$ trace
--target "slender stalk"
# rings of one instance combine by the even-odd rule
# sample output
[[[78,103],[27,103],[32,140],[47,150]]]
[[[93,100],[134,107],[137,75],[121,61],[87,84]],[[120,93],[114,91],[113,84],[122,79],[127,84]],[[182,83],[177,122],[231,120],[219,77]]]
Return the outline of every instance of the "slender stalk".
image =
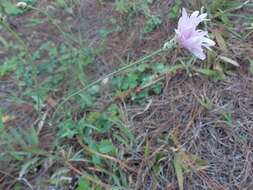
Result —
[[[58,112],[59,108],[63,106],[69,99],[76,95],[77,95],[82,92],[87,90],[93,86],[101,82],[106,79],[110,79],[109,78],[118,74],[122,72],[147,60],[159,54],[164,51],[166,51],[172,48],[173,46],[168,47],[170,48],[163,48],[159,49],[148,55],[143,57],[136,61],[128,65],[122,67],[117,70],[106,75],[90,83],[90,84],[83,88],[73,93],[65,98],[56,108],[53,114],[53,119],[55,115]]]

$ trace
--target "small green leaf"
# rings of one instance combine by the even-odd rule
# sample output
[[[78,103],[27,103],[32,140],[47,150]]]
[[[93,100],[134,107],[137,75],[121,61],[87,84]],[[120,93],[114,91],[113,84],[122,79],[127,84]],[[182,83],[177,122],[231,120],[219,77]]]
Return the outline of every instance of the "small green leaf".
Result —
[[[3,76],[4,76],[10,72],[16,71],[15,70],[17,67],[19,61],[20,61],[18,57],[13,57],[9,59],[8,59],[1,64],[0,67],[0,77]]]
[[[64,8],[65,6],[65,0],[56,0],[56,3],[59,8]]]
[[[38,161],[38,158],[32,158],[34,159],[27,161],[23,166],[22,164],[21,171],[19,173],[19,177],[21,178],[28,173],[30,168]]]
[[[93,85],[92,87],[88,89],[88,92],[92,95],[96,95],[99,91],[100,88],[99,85]]]
[[[127,1],[125,0],[116,0],[116,10],[120,12],[121,14],[128,13],[130,9],[130,7]]]
[[[159,94],[160,94],[162,90],[162,86],[160,84],[156,84],[153,88],[154,93],[158,95]]]
[[[158,16],[151,16],[149,20],[146,22],[143,30],[143,34],[146,34],[151,32],[157,28],[162,22],[161,18]]]
[[[105,140],[101,141],[98,147],[99,151],[100,152],[105,154],[113,152],[115,149],[115,148],[112,142],[110,141],[112,140]]]
[[[0,132],[4,129],[3,118],[3,114],[1,108],[0,110]]]
[[[161,63],[158,63],[154,65],[154,70],[158,73],[164,73],[166,69],[165,65]]]
[[[75,190],[85,190],[88,189],[86,190],[91,189],[90,182],[87,180],[83,178],[81,178],[79,179],[78,188]]]
[[[147,64],[140,64],[141,65],[138,65],[137,69],[139,70],[137,71],[144,72],[147,68],[151,67]]]
[[[150,153],[149,143],[147,142],[144,148],[144,158],[147,159]]]
[[[5,12],[8,14],[13,15],[17,15],[22,13],[23,11],[23,10],[16,7],[15,4],[8,0],[9,1],[5,0],[1,3],[4,8]]]
[[[250,64],[250,72],[253,77],[253,60],[249,60]]]

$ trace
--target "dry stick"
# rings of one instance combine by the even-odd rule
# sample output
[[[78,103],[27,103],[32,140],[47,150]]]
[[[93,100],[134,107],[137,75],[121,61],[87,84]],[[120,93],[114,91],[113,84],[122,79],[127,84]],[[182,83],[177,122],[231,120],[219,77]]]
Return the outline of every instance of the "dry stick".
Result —
[[[226,190],[226,188],[217,183],[217,182],[206,174],[206,172],[202,171],[195,171],[198,176],[204,181],[205,181],[210,188],[214,190]]]
[[[124,168],[128,169],[129,171],[136,172],[136,171],[128,166],[120,160],[108,155],[102,154],[91,149],[83,143],[81,139],[79,138],[77,138],[77,140],[81,147],[86,151],[91,152],[89,153],[94,154],[105,159],[107,159],[113,161],[117,163]]]
[[[79,175],[83,177],[89,181],[90,181],[104,188],[110,190],[108,189],[112,189],[112,187],[110,185],[106,184],[101,181],[90,176],[86,174],[85,174],[81,171],[76,168],[68,162],[67,163],[68,167],[72,170]]]

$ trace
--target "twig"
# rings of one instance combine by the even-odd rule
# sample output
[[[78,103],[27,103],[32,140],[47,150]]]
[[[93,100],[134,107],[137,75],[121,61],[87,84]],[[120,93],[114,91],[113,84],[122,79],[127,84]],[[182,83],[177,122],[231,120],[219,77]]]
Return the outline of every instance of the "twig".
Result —
[[[130,171],[135,172],[137,171],[133,169],[128,166],[120,160],[115,158],[116,157],[114,157],[100,153],[93,150],[88,147],[84,144],[80,138],[77,138],[77,140],[81,147],[86,151],[92,153],[90,154],[94,154],[105,159],[107,159],[113,161],[117,163],[124,168],[128,169]]]
[[[106,189],[107,190],[111,190],[112,188],[110,185],[106,184],[99,180],[92,177],[87,174],[85,174],[81,171],[76,168],[68,162],[67,163],[68,167],[72,170],[79,175],[83,177],[89,181],[90,181]]]
[[[17,178],[17,180],[22,181],[32,190],[34,189],[31,184],[30,184],[26,178]]]

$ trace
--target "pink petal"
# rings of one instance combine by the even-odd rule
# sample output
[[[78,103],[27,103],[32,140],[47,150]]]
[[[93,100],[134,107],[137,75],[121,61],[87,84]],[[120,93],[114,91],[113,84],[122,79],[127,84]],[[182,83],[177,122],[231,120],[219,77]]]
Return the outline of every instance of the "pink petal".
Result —
[[[203,20],[207,17],[207,13],[204,13],[198,16],[201,20]]]
[[[204,52],[203,53],[203,49],[202,51],[195,49],[191,50],[191,52],[197,57],[202,60],[205,60],[206,58],[206,56]]]
[[[199,13],[199,11],[194,11],[191,15],[190,17],[191,19],[196,18],[198,17]]]

